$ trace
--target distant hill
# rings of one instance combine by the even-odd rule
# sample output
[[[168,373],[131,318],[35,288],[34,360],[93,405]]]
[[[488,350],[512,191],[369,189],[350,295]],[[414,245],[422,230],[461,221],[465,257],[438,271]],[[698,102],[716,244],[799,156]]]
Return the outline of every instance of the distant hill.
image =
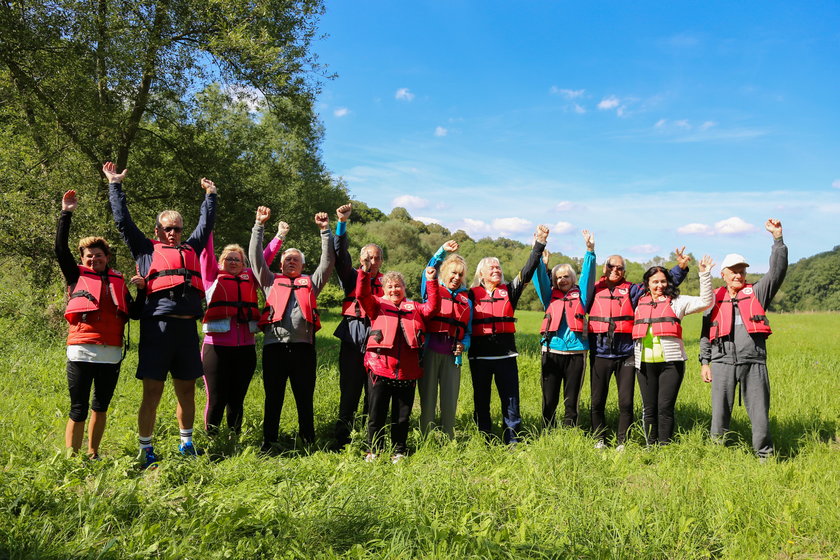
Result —
[[[840,271],[840,244],[829,251],[802,259],[789,267],[785,281],[771,308],[777,311],[840,311],[840,283],[837,276]]]

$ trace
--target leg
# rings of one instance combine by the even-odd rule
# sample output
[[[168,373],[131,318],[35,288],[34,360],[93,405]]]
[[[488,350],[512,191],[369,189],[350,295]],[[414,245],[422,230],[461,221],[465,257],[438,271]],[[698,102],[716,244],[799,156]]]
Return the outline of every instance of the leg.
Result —
[[[222,420],[228,392],[224,386],[221,373],[222,361],[219,350],[223,350],[222,346],[218,348],[214,345],[205,343],[202,349],[202,359],[205,389],[207,396],[204,417],[205,428],[209,434],[214,434],[220,425]]]
[[[765,364],[746,364],[738,367],[749,368],[741,376],[741,388],[745,407],[750,419],[752,428],[752,443],[755,453],[762,458],[772,455],[774,450],[769,430],[769,416],[770,396],[769,375]]]
[[[395,453],[402,454],[407,453],[407,439],[410,426],[410,414],[414,402],[416,387],[416,382],[412,382],[404,386],[399,386],[394,388],[393,395],[393,400],[396,404],[395,409],[396,414],[392,417],[391,440]]]
[[[90,391],[93,379],[90,363],[68,361],[66,365],[66,371],[71,404],[69,416],[65,432],[65,446],[72,449],[75,454],[81,447],[84,434],[84,426],[88,411]]]
[[[542,352],[541,357],[541,378],[542,400],[542,416],[545,428],[556,426],[556,410],[559,403],[559,396],[563,378],[561,368],[562,356],[548,352]]]
[[[427,350],[424,355],[423,376],[418,382],[420,397],[420,405],[421,409],[420,418],[420,429],[425,433],[431,430],[434,426],[435,415],[437,407],[438,386],[440,379],[441,370],[445,367],[444,361],[447,357],[442,354]]]
[[[363,364],[363,354],[358,347],[342,340],[339,355],[339,380],[340,398],[338,419],[335,426],[335,434],[336,442],[340,447],[350,442],[350,435],[353,429],[360,398],[363,392],[367,393],[367,386],[368,376]]]
[[[231,357],[233,362],[229,366],[228,372],[230,378],[228,399],[226,408],[227,414],[227,425],[236,434],[240,434],[244,411],[244,403],[256,366],[256,357],[255,346],[242,346],[232,350]]]
[[[88,439],[88,454],[95,457],[98,456],[101,440],[103,436],[107,421],[107,411],[92,411],[91,415],[91,419],[89,423]]]
[[[492,433],[492,426],[490,412],[490,405],[493,371],[492,367],[495,360],[487,360],[473,359],[469,361],[474,394],[474,417],[479,430],[488,436]]]
[[[94,394],[91,406],[92,413],[89,428],[88,453],[93,456],[97,456],[106,425],[108,409],[119,378],[120,364],[98,364],[94,379]]]
[[[298,414],[300,439],[306,444],[313,443],[315,439],[314,418],[314,394],[316,383],[317,357],[314,344],[300,343],[291,344],[292,367],[289,377],[290,383]]]
[[[500,397],[503,420],[503,440],[506,444],[519,442],[518,434],[521,423],[519,396],[519,386],[518,369],[516,357],[493,361],[496,365],[496,385]]]
[[[572,427],[577,426],[579,407],[579,398],[584,379],[585,354],[575,354],[562,356],[564,384],[564,403],[565,411],[563,425],[567,427]]]
[[[385,378],[370,374],[368,385],[369,406],[367,438],[368,447],[371,452],[380,452],[384,447],[383,439],[384,435],[384,429],[387,422],[389,406],[391,397],[390,388],[387,386]]]
[[[591,404],[590,409],[592,432],[595,437],[603,440],[606,436],[606,430],[605,407],[608,396],[609,388],[609,383],[615,361],[607,358],[598,357],[593,354],[590,358],[590,370]]]
[[[627,432],[634,420],[635,365],[633,356],[619,359],[616,363],[615,371],[618,394],[619,417],[617,435],[617,440],[618,444],[624,444]]]
[[[138,430],[140,437],[147,438],[151,438],[156,420],[156,413],[162,394],[164,387],[164,381],[160,381],[155,379],[143,378],[143,392],[141,404],[138,413]]]
[[[657,441],[658,437],[657,412],[658,406],[657,400],[658,396],[658,377],[659,371],[658,364],[643,362],[638,372],[638,381],[643,403],[643,421],[647,445],[652,445]]]
[[[440,406],[441,426],[443,430],[451,439],[454,438],[454,428],[460,389],[461,375],[461,367],[455,364],[453,359],[449,358],[441,369],[440,382]]]
[[[729,430],[732,410],[734,404],[736,384],[736,365],[711,363],[712,375],[712,408],[711,435],[713,439],[718,439],[722,441]]]
[[[658,404],[657,412],[658,416],[658,443],[665,445],[671,442],[673,436],[675,424],[674,414],[676,401],[684,375],[685,361],[680,361],[664,363],[659,376],[659,390],[657,398]]]
[[[180,430],[190,430],[193,428],[195,412],[195,386],[196,384],[194,379],[189,380],[173,378],[173,385],[177,400],[177,414]]]
[[[287,376],[286,369],[289,358],[287,345],[282,343],[275,343],[263,346],[263,380],[265,395],[263,431],[264,446],[274,443],[278,440],[279,425],[284,399]]]

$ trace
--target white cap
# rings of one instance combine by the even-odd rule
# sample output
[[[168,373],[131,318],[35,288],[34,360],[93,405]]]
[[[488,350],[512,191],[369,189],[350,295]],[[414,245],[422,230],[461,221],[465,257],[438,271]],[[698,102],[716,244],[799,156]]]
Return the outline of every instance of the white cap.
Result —
[[[734,267],[741,264],[747,267],[750,266],[742,255],[733,253],[726,255],[721,264],[721,269]]]

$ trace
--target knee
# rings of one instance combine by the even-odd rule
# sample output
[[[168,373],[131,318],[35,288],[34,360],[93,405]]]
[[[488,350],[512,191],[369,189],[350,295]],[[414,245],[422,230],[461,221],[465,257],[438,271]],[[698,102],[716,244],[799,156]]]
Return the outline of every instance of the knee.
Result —
[[[69,414],[69,419],[75,422],[85,422],[87,418],[88,411],[88,407],[87,403],[72,403]]]

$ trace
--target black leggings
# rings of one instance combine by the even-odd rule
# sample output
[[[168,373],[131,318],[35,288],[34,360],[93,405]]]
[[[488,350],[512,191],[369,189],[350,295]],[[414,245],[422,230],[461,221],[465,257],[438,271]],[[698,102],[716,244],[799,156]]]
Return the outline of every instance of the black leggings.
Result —
[[[416,380],[396,380],[376,375],[370,374],[368,380],[369,411],[368,422],[368,444],[371,451],[381,451],[384,447],[384,429],[386,425],[389,409],[391,409],[391,442],[395,453],[407,453],[407,440],[410,424],[410,415],[415,396]]]
[[[567,427],[577,426],[579,398],[584,377],[584,354],[559,354],[543,351],[541,360],[542,414],[545,427],[552,427],[556,425],[555,413],[559,403],[559,397],[562,384],[564,399],[564,410],[563,425]]]
[[[359,402],[363,392],[366,394],[363,403],[363,414],[367,414],[368,374],[363,363],[364,353],[354,344],[342,340],[339,355],[339,386],[340,392],[339,413],[335,428],[336,441],[342,446],[350,442],[350,435],[354,426],[355,417],[359,407]]]
[[[642,363],[641,368],[638,372],[638,380],[643,402],[643,415],[646,438],[649,445],[656,443],[667,444],[672,440],[675,422],[674,416],[675,404],[684,375],[685,361],[673,361],[656,363]]]
[[[118,381],[120,369],[120,362],[115,364],[73,361],[68,361],[66,368],[67,377],[71,403],[69,418],[75,422],[84,422],[87,418],[89,408],[96,412],[106,412],[108,408]],[[89,405],[91,387],[93,385],[93,402]]]
[[[611,377],[615,375],[618,392],[618,402],[619,414],[617,434],[617,441],[620,445],[625,441],[627,431],[633,422],[633,412],[635,384],[635,365],[633,356],[614,358],[595,357],[591,357],[591,417],[592,431],[595,436],[601,438],[606,438],[606,428],[605,409]]]
[[[289,380],[298,412],[299,434],[304,443],[310,443],[315,441],[314,418],[314,393],[316,382],[317,357],[314,344],[306,343],[274,343],[263,346],[263,380],[265,392],[264,433],[264,443],[272,443],[278,440],[279,425],[284,399],[287,379]]]
[[[254,345],[244,346],[223,346],[204,344],[202,358],[205,384],[207,395],[207,405],[205,411],[205,426],[209,434],[214,433],[221,424],[225,411],[227,411],[227,425],[235,433],[240,433],[243,417],[244,401],[256,367],[256,354]]]

